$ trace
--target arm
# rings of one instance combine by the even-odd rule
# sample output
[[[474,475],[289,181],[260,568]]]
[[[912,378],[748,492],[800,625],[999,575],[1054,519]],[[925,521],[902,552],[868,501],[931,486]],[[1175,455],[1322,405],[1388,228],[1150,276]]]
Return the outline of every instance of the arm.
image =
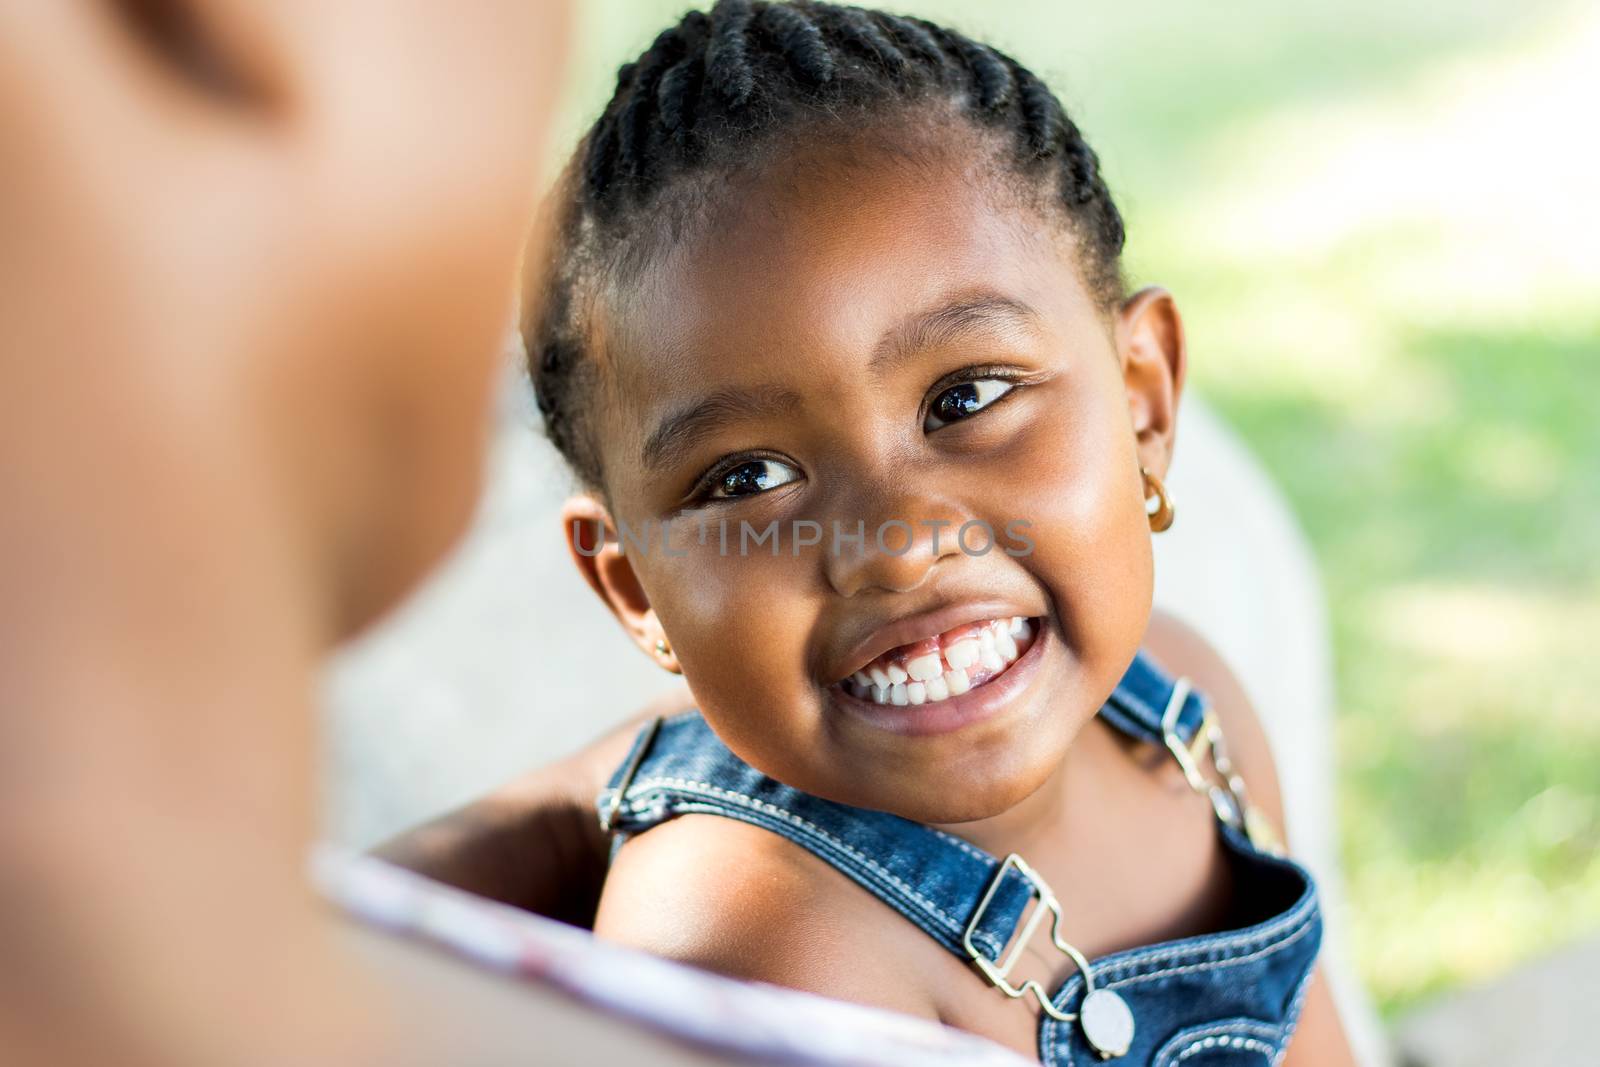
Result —
[[[621,762],[641,725],[652,717],[677,713],[692,704],[688,689],[680,687],[662,696],[626,722],[578,752],[554,764],[528,772],[485,797],[398,836],[375,850],[377,856],[442,883],[585,928],[593,923],[608,860],[609,838],[599,827],[594,801]]]
[[[1200,635],[1171,616],[1155,612],[1146,636],[1146,647],[1166,668],[1187,676],[1212,699],[1233,759],[1249,788],[1252,800],[1264,809],[1281,835],[1285,826],[1281,792],[1269,742],[1243,687],[1214,649]],[[1354,1067],[1355,1062],[1320,964],[1307,992],[1300,1019],[1285,1059],[1285,1067]]]

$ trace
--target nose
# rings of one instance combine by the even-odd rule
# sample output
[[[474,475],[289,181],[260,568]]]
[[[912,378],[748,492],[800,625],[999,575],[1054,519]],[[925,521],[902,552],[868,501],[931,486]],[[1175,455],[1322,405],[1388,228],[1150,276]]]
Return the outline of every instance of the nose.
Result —
[[[866,591],[908,592],[921,586],[944,558],[961,553],[956,533],[967,517],[947,502],[905,492],[886,491],[875,493],[851,514],[834,515],[824,556],[829,585],[841,596],[850,597]]]

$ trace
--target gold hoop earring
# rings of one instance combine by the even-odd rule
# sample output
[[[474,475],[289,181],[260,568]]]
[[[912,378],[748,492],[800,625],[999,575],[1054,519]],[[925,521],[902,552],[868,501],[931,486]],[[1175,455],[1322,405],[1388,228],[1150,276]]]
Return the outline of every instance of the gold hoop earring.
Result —
[[[1153,533],[1163,532],[1171,527],[1175,516],[1175,508],[1162,480],[1141,466],[1140,471],[1145,484],[1147,513],[1150,528]],[[1155,510],[1149,510],[1149,500],[1152,490],[1157,502]]]

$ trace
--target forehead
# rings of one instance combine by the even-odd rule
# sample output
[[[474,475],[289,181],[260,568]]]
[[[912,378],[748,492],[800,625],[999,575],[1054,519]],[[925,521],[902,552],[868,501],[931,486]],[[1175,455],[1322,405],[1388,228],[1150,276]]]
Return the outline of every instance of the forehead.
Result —
[[[880,340],[906,315],[968,295],[999,296],[1038,309],[1043,316],[1093,317],[1093,305],[1079,278],[1067,229],[1025,191],[997,175],[986,153],[968,146],[895,153],[865,149],[852,142],[773,162],[741,188],[709,222],[606,300],[607,342],[599,347],[607,389],[612,443],[647,434],[653,417],[717,386],[759,387],[835,373],[866,360]]]

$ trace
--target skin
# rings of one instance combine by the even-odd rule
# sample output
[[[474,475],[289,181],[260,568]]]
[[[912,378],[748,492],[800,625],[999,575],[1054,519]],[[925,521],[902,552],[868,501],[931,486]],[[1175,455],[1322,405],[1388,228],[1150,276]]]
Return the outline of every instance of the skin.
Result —
[[[1166,760],[1116,736],[1093,718],[1150,626],[1152,563],[1141,466],[1160,477],[1169,463],[1186,358],[1180,317],[1169,293],[1148,288],[1107,309],[1085,288],[1073,235],[1050,211],[994,176],[982,144],[954,135],[874,152],[872,145],[917,133],[876,129],[852,142],[805,146],[803,165],[785,158],[753,177],[720,220],[609,301],[592,340],[605,384],[600,442],[606,486],[569,501],[564,518],[578,566],[635,640],[668,669],[682,671],[705,718],[735,753],[774,778],[819,795],[940,825],[997,854],[1024,853],[1065,901],[1079,947],[1090,955],[1220,928],[1231,891],[1207,807]],[[596,933],[705,966],[944,1020],[1035,1054],[1035,1014],[985,991],[975,974],[813,856],[774,834],[726,820],[688,815],[627,843],[616,858],[595,920]],[[851,713],[833,684],[862,665],[873,635],[893,623],[951,609],[972,618],[1023,615],[1042,620],[1044,645],[1026,686],[995,713],[944,734],[909,737]],[[759,551],[724,556],[694,543],[693,521],[752,523],[909,521],[918,529],[912,551]],[[721,419],[663,463],[647,460],[654,428],[716,391],[784,397],[786,403]],[[936,552],[925,521],[979,519],[999,529],[1015,518],[1032,520],[1033,553],[967,555],[947,537]],[[974,372],[1011,382],[1011,392],[962,420],[931,427],[924,415],[953,377]],[[687,527],[673,542],[681,554],[597,548],[573,518],[615,530],[673,519]],[[1321,988],[1308,1006],[1305,1033],[1290,1056],[1295,1065],[1350,1062]],[[1229,730],[1245,736],[1245,769],[1270,782],[1270,760],[1236,684],[1221,683]],[[771,488],[726,499],[705,495],[706,478],[756,459]],[[971,316],[955,331],[917,328],[940,309],[986,300],[1025,312]],[[1038,956],[1039,977],[1057,983],[1072,971],[1070,961]]]
[[[849,149],[817,161],[807,181],[758,183],[746,196],[773,208],[709,234],[638,288],[607,333],[621,339],[600,352],[609,401],[602,427],[611,512],[593,497],[572,502],[567,511],[616,524],[814,520],[825,530],[901,519],[916,527],[916,543],[903,556],[877,550],[720,556],[692,545],[686,556],[624,554],[614,546],[579,566],[647,650],[663,636],[717,734],[753,766],[811,793],[931,822],[966,822],[1012,812],[1054,773],[1073,738],[1131,659],[1148,616],[1153,568],[1139,466],[1164,472],[1183,356],[1176,308],[1159,290],[1140,294],[1118,317],[1138,391],[1133,420],[1114,338],[1079,279],[1067,237],[1000,195],[970,151],[929,167],[853,165]],[[963,606],[982,606],[981,617],[1041,616],[1049,633],[1037,684],[1007,714],[957,734],[910,741],[834,711],[830,686],[863,664],[856,647],[895,620]],[[788,412],[721,425],[666,466],[641,463],[646,436],[671,413],[691,405],[711,389],[786,390],[803,399]],[[879,347],[941,308],[984,298],[1002,298],[1033,309],[1027,315],[980,324],[872,370]],[[947,377],[989,363],[1019,384],[982,416],[925,434],[922,407]],[[803,477],[768,493],[711,504],[691,497],[701,474],[736,455],[771,455]],[[1002,530],[1011,520],[1031,520],[1037,547],[1027,558],[961,553],[952,532],[970,518]],[[929,521],[951,522],[935,559]]]
[[[425,576],[463,529],[475,500],[516,273],[565,45],[565,7],[500,1],[450,6],[365,0],[337,4],[203,0],[167,5],[0,3],[0,314],[0,781],[0,1060],[38,1065],[465,1064],[514,1062],[536,1046],[549,1062],[705,1062],[546,990],[503,982],[420,947],[344,924],[307,887],[305,857],[317,834],[316,694],[326,653],[387,611]],[[136,31],[134,10],[181,12],[188,27]]]

